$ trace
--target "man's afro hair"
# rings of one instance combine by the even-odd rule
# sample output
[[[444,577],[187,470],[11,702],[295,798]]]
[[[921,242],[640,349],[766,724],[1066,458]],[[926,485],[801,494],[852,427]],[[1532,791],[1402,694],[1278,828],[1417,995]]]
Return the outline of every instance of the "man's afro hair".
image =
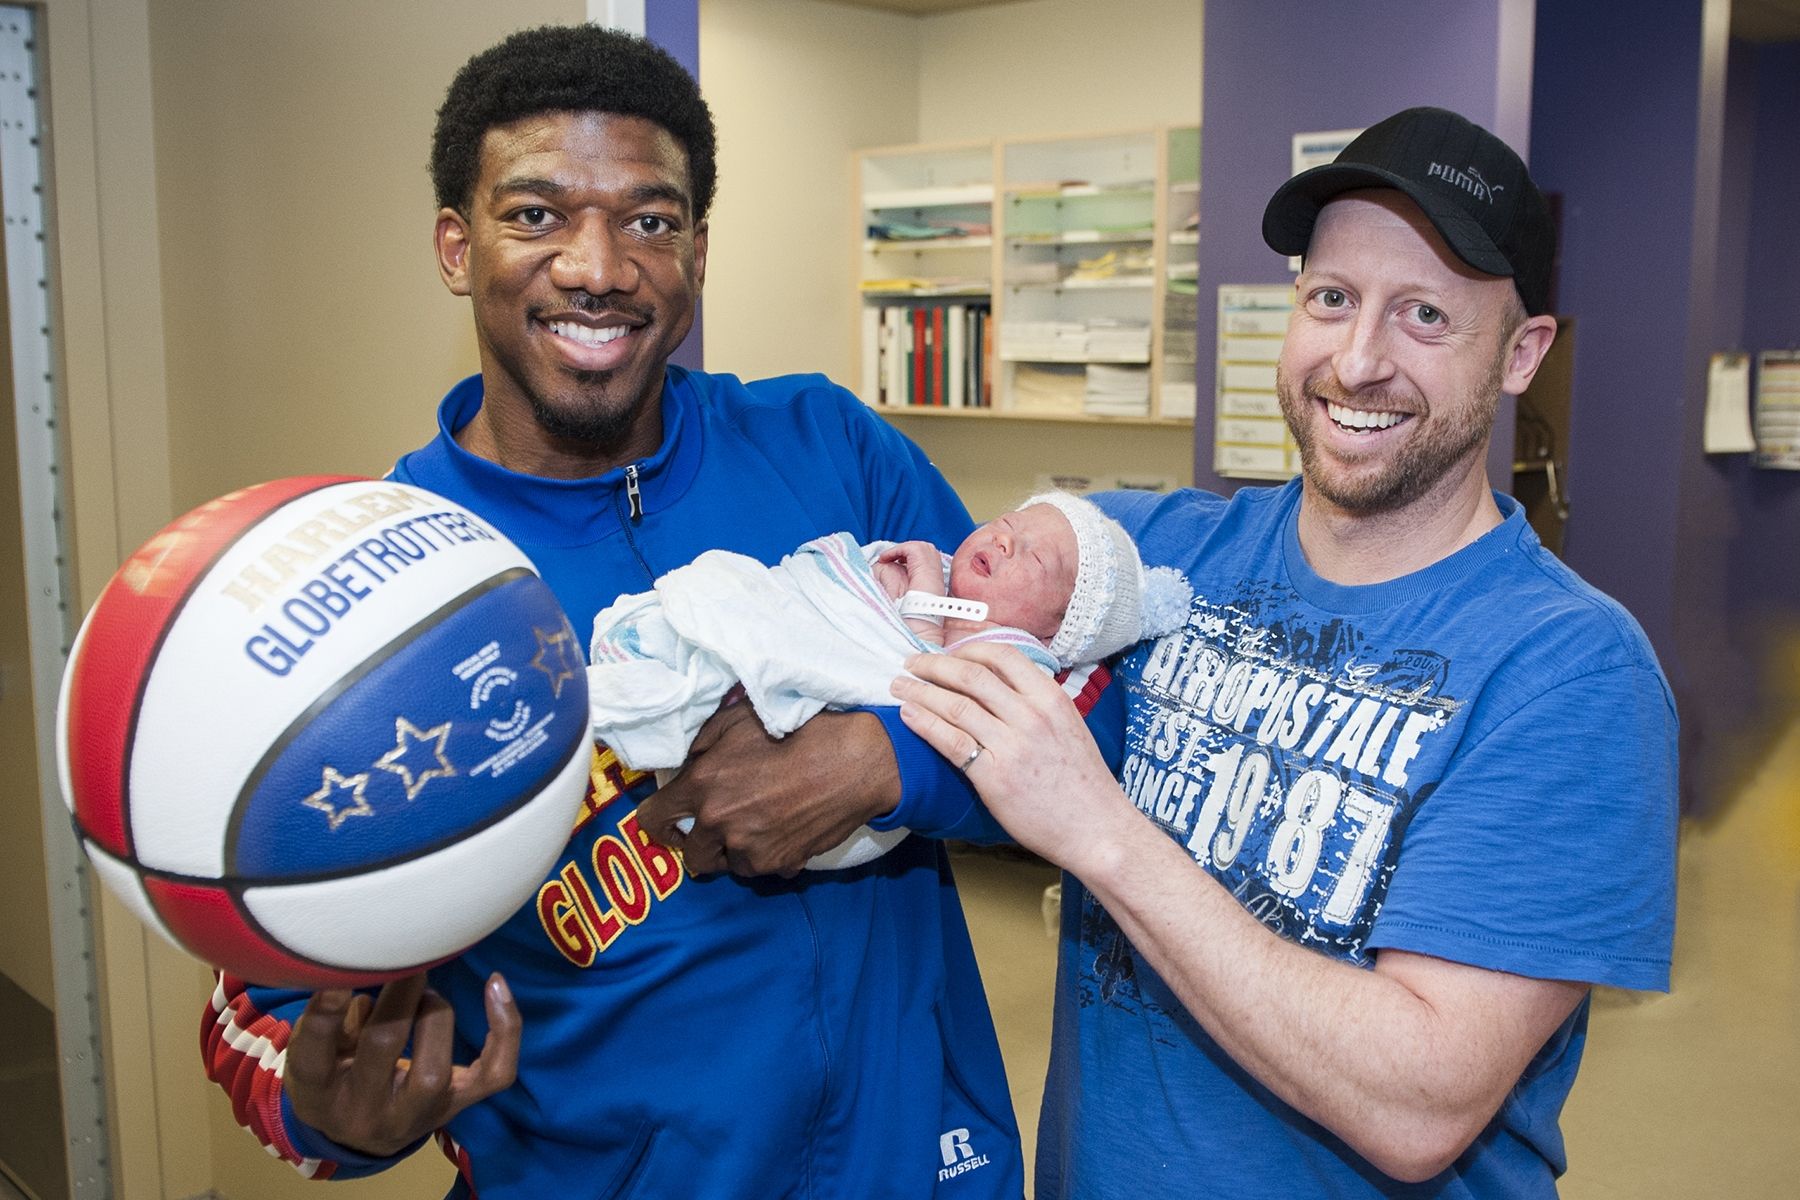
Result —
[[[435,121],[430,168],[438,205],[466,213],[479,172],[479,149],[484,134],[492,127],[549,112],[600,112],[647,119],[666,129],[686,150],[694,220],[706,219],[716,188],[716,140],[713,119],[693,77],[669,53],[641,38],[595,25],[560,26],[548,25],[516,33],[469,60],[453,79]]]

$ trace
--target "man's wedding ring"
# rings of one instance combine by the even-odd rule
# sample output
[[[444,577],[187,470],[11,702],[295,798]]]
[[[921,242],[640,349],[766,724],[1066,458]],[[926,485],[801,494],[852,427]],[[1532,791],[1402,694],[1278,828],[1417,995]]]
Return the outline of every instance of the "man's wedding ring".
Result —
[[[958,766],[959,771],[966,772],[981,754],[984,748],[981,744],[977,743],[967,756]]]

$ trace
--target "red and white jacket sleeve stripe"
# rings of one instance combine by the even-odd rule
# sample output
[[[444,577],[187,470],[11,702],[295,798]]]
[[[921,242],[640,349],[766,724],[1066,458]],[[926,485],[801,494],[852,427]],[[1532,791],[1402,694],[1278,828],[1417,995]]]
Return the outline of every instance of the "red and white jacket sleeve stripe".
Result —
[[[1079,713],[1084,716],[1088,715],[1111,680],[1111,671],[1105,666],[1098,663],[1077,665],[1064,674],[1060,681],[1065,694],[1069,695]]]
[[[208,1077],[225,1090],[231,1101],[234,1118],[257,1138],[269,1153],[291,1163],[306,1178],[330,1179],[336,1172],[335,1162],[302,1156],[289,1140],[282,1116],[282,1078],[291,1023],[259,1010],[251,999],[247,982],[227,974],[217,974],[210,1003],[201,1023],[201,1047]]]

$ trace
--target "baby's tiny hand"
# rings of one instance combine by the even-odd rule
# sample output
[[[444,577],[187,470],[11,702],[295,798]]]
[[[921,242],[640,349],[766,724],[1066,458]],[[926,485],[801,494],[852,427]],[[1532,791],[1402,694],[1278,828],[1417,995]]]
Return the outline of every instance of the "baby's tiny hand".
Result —
[[[878,563],[901,568],[901,572],[889,576],[900,581],[901,585],[897,591],[883,578],[883,584],[895,598],[907,591],[919,591],[942,596],[944,589],[941,553],[930,543],[921,539],[898,544],[885,552],[878,558]]]
[[[907,592],[914,591],[941,596],[945,591],[941,553],[930,543],[920,539],[897,544],[880,554],[872,565],[875,579],[891,600],[899,601]],[[942,645],[942,628],[937,620],[924,617],[907,617],[904,622],[915,634],[928,643]]]

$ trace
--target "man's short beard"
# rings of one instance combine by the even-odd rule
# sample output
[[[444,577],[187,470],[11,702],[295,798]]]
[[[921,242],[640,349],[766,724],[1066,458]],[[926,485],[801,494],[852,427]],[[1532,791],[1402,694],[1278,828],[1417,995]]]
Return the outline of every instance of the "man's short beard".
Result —
[[[1278,367],[1278,394],[1290,430],[1299,448],[1306,485],[1338,509],[1363,516],[1400,510],[1428,493],[1454,468],[1489,439],[1497,410],[1503,373],[1503,356],[1497,356],[1488,375],[1461,409],[1462,415],[1452,424],[1441,424],[1433,435],[1411,438],[1384,470],[1352,479],[1337,478],[1321,467],[1313,424],[1298,419],[1299,413],[1309,411],[1314,404],[1303,384],[1295,389]],[[1320,420],[1331,419],[1321,412]]]
[[[557,440],[604,447],[620,445],[629,437],[638,414],[633,406],[608,404],[560,407],[550,403],[535,391],[527,391],[528,398],[534,419],[541,429]],[[613,372],[581,371],[572,375],[575,385],[584,392],[602,391]]]

